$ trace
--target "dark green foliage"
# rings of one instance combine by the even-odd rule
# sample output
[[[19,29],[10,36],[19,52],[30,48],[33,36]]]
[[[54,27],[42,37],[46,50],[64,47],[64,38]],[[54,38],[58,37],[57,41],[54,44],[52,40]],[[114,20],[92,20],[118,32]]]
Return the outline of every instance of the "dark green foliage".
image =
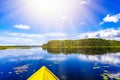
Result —
[[[41,47],[39,46],[0,46],[0,50],[11,49],[20,48],[24,49],[28,49],[32,47]]]
[[[73,48],[84,47],[88,47],[86,46],[90,47],[95,46],[101,47],[99,46],[120,46],[120,41],[110,40],[100,39],[92,38],[87,38],[89,39],[74,40],[54,40],[48,41],[48,43],[47,44],[43,44],[42,47],[45,48]]]
[[[111,40],[99,39],[93,38],[89,38],[89,39],[73,40],[54,40],[48,41],[48,42],[47,44],[43,44],[42,47],[45,51],[46,50],[51,53],[63,53],[67,54],[72,53],[78,53],[93,54],[100,54],[109,53],[116,52],[120,52],[120,41]]]

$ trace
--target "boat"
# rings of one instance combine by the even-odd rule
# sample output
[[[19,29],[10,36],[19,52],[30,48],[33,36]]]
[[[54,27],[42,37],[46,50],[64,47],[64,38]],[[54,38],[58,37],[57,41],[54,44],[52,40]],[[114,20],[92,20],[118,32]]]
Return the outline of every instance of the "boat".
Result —
[[[44,66],[42,67],[32,75],[26,80],[60,80],[46,67]]]

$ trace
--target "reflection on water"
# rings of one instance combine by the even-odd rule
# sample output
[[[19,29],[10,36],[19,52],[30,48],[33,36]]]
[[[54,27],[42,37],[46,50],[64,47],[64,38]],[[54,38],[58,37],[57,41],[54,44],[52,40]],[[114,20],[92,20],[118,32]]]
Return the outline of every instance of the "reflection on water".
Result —
[[[93,53],[95,55],[87,54],[74,54],[77,52],[70,52],[73,54],[63,54],[62,52],[58,52],[61,54],[50,54],[49,52],[45,51],[40,48],[33,48],[31,49],[17,49],[1,50],[0,53],[0,80],[25,80],[32,74],[41,67],[44,66],[48,67],[52,72],[60,78],[60,80],[104,80],[102,79],[116,80],[120,78],[120,54],[119,52],[115,53],[113,52],[105,54],[97,54],[97,55]],[[85,52],[89,51],[87,49],[87,51],[83,50]],[[98,52],[97,50],[96,52]]]
[[[29,64],[27,64],[25,65],[12,68],[14,69],[16,74],[19,74],[23,72],[27,72],[28,67],[29,69]]]
[[[48,51],[48,53],[55,54],[61,53],[68,54],[74,54],[72,53],[76,54],[80,53],[81,54],[92,54],[90,55],[102,54],[113,53],[120,52],[120,51],[119,47],[90,47],[92,48],[89,47],[87,48],[43,48],[43,49]]]
[[[96,55],[87,55],[79,54],[78,57],[82,60],[90,61],[99,62],[100,63],[101,61],[101,63],[114,64],[119,64],[120,62],[120,53],[112,53],[110,54]]]

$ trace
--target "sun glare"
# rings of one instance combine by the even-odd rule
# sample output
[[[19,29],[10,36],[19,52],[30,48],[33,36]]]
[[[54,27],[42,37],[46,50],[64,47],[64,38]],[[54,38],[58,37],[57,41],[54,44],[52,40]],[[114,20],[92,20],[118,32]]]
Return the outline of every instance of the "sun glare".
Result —
[[[63,0],[30,0],[28,1],[26,0],[25,4],[27,9],[28,11],[29,9],[29,13],[30,13],[37,16],[37,17],[41,16],[39,17],[45,17],[43,18],[48,17],[58,16],[64,12],[66,12],[66,7],[68,6],[64,5],[64,4]]]
[[[86,13],[87,15],[86,9],[85,11],[85,7],[82,8],[83,5],[86,4],[87,4],[87,0],[22,0],[22,4],[21,4],[24,11],[24,14],[28,22],[29,20],[31,23],[35,23],[35,25],[42,25],[39,27],[44,26],[45,26],[45,28],[49,30],[49,29],[53,28],[51,29],[62,31],[66,29],[64,28],[68,28],[72,30],[74,29],[74,23],[76,20],[77,19],[81,18]],[[58,28],[59,26],[59,30]]]

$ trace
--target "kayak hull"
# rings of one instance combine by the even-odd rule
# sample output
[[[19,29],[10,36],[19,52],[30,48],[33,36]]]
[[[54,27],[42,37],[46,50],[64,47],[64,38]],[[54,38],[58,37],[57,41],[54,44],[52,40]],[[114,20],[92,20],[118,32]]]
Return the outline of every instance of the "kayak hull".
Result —
[[[37,71],[31,76],[26,80],[59,80],[49,69],[44,66]]]

